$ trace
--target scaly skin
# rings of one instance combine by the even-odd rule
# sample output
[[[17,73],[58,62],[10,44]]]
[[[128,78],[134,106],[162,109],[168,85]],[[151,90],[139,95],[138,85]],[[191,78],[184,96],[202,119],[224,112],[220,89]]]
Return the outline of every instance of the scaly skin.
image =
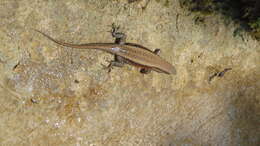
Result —
[[[121,57],[125,59],[126,59],[126,63],[133,65],[140,66],[143,68],[145,68],[159,72],[169,74],[176,74],[176,69],[169,63],[163,59],[158,55],[150,50],[140,45],[131,43],[125,43],[121,44],[117,43],[98,43],[78,44],[72,44],[63,42],[56,40],[42,32],[38,30],[35,30],[54,42],[60,45],[67,47],[75,48],[80,49],[95,49],[104,51]]]

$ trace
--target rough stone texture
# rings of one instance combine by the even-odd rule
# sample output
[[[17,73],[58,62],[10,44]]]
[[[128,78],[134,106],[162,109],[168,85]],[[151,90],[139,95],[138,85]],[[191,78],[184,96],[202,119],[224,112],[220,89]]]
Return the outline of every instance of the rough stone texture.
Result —
[[[164,146],[175,145],[244,145],[248,146],[259,145],[260,130],[259,126],[260,120],[260,44],[242,32],[242,37],[234,37],[233,32],[237,26],[233,24],[225,25],[221,16],[208,16],[203,23],[195,24],[194,20],[195,16],[180,8],[177,0],[167,1],[141,0],[130,3],[125,0],[62,0],[58,1],[50,0],[0,0],[0,71],[1,75],[0,102],[0,145],[7,145],[132,145],[160,145]],[[136,68],[129,66],[121,68],[116,68],[109,74],[102,68],[102,64],[107,64],[106,60],[113,59],[111,55],[96,50],[78,50],[59,46],[32,30],[32,27],[38,29],[60,40],[76,43],[99,42],[113,42],[112,36],[107,31],[112,22],[121,25],[122,30],[129,35],[127,41],[142,44],[152,49],[161,48],[161,56],[176,66],[177,70],[177,76],[154,73],[147,75],[140,74]],[[233,68],[221,77],[215,77],[209,82],[209,77],[226,68]]]

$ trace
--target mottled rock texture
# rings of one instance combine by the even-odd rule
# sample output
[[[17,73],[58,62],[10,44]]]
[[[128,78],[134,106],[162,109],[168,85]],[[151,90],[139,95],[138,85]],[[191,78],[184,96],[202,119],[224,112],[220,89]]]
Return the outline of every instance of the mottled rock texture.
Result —
[[[192,14],[180,8],[178,0],[141,0],[135,1],[115,0],[0,0],[0,105],[0,145],[89,145],[93,146],[110,145],[151,145],[155,146],[184,145],[244,145],[248,146],[259,145],[260,101],[260,44],[245,33],[234,37],[234,31],[237,26],[231,23],[226,25],[221,16],[216,15],[208,17],[196,24],[196,14]],[[38,29],[58,39],[73,43],[104,42],[113,42],[111,35],[107,32],[113,22],[121,26],[121,30],[128,35],[128,42],[138,43],[153,49],[158,48],[162,51],[160,55],[174,65],[177,70],[177,76],[154,73],[146,75],[140,74],[138,69],[128,65],[122,68],[115,68],[109,74],[103,68],[102,64],[108,65],[106,60],[114,59],[110,54],[94,50],[78,50],[59,46],[31,29]],[[220,72],[227,68],[233,68],[225,73]]]

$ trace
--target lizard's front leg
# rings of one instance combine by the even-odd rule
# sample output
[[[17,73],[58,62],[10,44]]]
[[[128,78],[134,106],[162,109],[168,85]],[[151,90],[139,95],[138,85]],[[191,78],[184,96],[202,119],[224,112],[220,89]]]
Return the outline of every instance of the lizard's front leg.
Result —
[[[151,69],[147,68],[141,68],[140,73],[147,74],[151,72]],[[152,52],[154,52],[154,54],[158,55],[160,53],[160,49],[156,49]]]

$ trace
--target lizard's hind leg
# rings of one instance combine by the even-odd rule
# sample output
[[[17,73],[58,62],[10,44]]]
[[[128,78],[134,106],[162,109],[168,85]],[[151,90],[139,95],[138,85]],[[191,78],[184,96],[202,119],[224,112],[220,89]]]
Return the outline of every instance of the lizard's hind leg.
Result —
[[[110,61],[108,62],[110,62],[108,66],[105,67],[105,69],[108,69],[108,72],[112,72],[110,71],[114,68],[112,67],[123,67],[125,63],[125,59],[123,57],[115,55],[115,59]]]
[[[126,38],[127,37],[126,34],[122,33],[124,32],[119,32],[119,30],[120,26],[116,26],[113,22],[112,27],[112,28],[110,32],[111,32],[112,37],[116,38],[115,39],[115,43],[118,44],[125,44]]]

